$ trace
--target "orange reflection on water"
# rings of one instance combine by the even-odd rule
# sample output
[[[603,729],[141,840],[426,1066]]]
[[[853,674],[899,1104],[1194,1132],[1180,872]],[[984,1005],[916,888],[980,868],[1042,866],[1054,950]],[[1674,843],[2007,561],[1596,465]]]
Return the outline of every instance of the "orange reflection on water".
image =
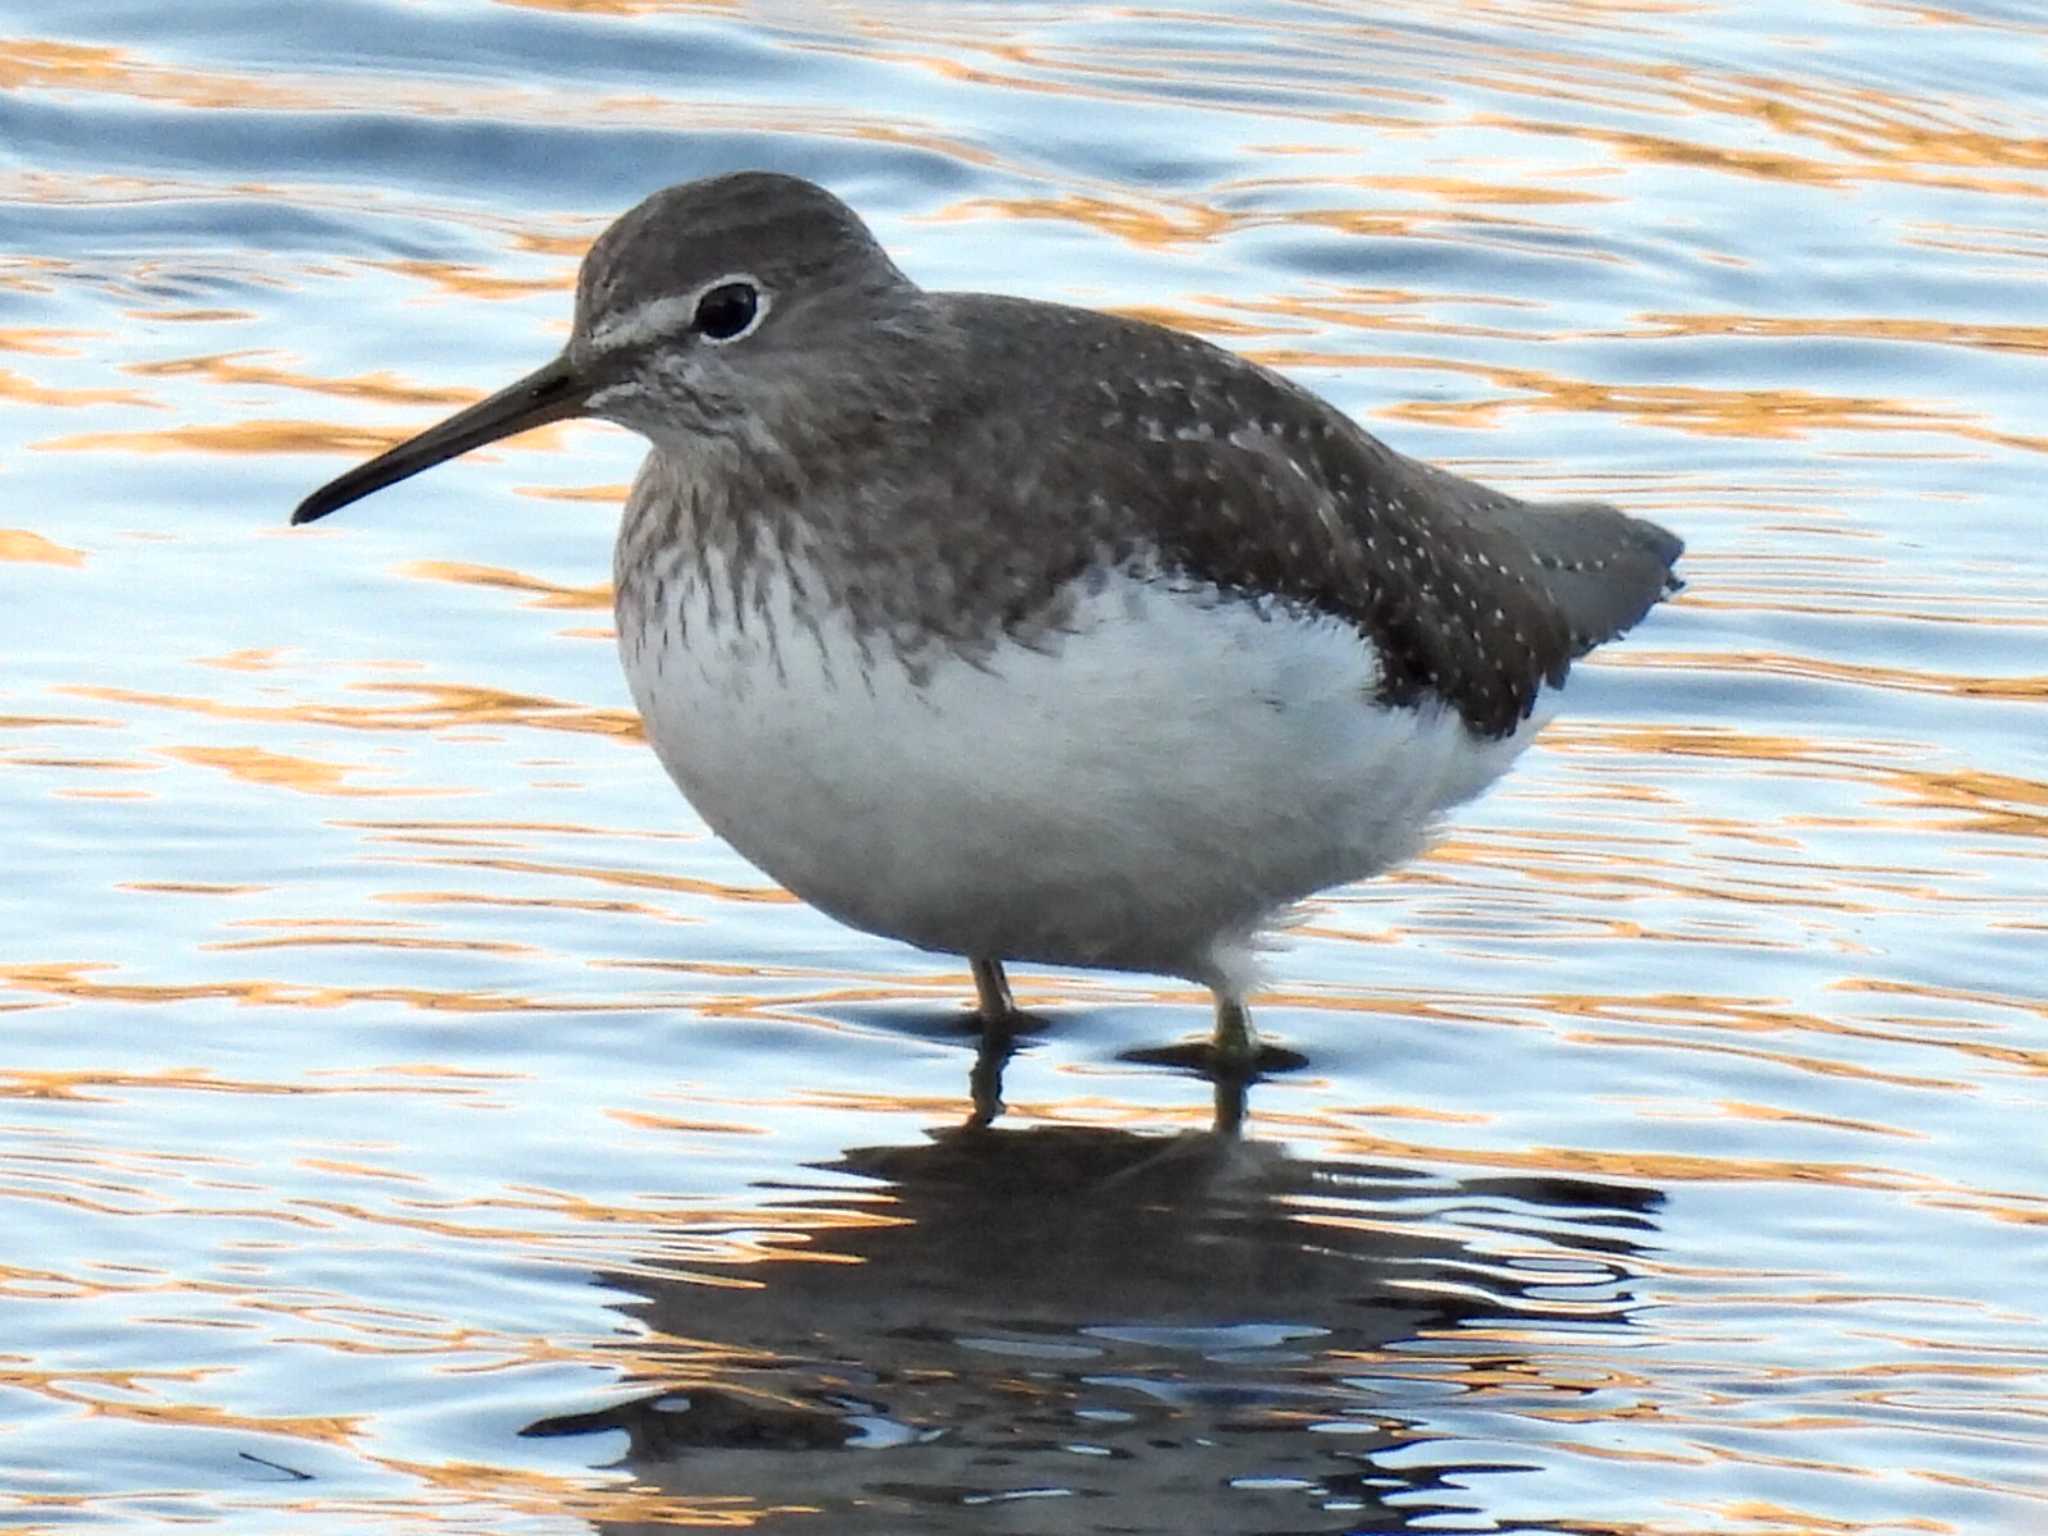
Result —
[[[607,1117],[633,1128],[667,1133],[732,1135],[762,1137],[773,1134],[769,1128],[726,1121],[712,1121],[615,1108],[604,1111]]]
[[[107,1372],[55,1369],[0,1368],[0,1384],[55,1402],[73,1406],[97,1418],[144,1424],[284,1437],[341,1448],[349,1447],[360,1437],[369,1420],[366,1415],[259,1415],[238,1413],[211,1403],[167,1400],[156,1395],[156,1388],[173,1384],[195,1384],[204,1377],[198,1372],[146,1371]]]
[[[2028,836],[2048,834],[2048,782],[1985,771],[1934,769],[1917,766],[1918,753],[1877,743],[1831,743],[1724,728],[1604,726],[1564,723],[1546,730],[1545,749],[1566,753],[1617,750],[1669,756],[1796,766],[1829,777],[1867,782],[1898,793],[1890,805],[1966,813],[1961,819],[1928,817],[1918,824],[1932,831],[1964,830]],[[1786,657],[1782,671],[1921,692],[1953,693],[1962,696],[2031,699],[2048,698],[2048,679],[1940,679],[1925,673]],[[1824,818],[1810,816],[1787,818],[1784,826],[1870,826],[1895,830],[1903,824],[1900,816],[1858,817],[1845,813]],[[1678,657],[1636,653],[1630,661],[1645,666],[1676,665]],[[1896,873],[1925,873],[1901,868]]]
[[[1966,1091],[1966,1080],[1880,1069],[1842,1056],[1823,1056],[1735,1043],[1735,1036],[1777,1035],[1795,1039],[1877,1042],[1976,1058],[1986,1049],[1981,1042],[1966,1038],[1930,1038],[1920,1031],[1886,1029],[1865,1021],[1843,1019],[1765,1001],[1684,993],[1601,997],[1578,994],[1532,994],[1526,1004],[1560,1020],[1579,1019],[1590,1025],[1628,1025],[1640,1032],[1627,1038],[1597,1028],[1566,1032],[1562,1037],[1583,1044],[1621,1044],[1639,1050],[1653,1037],[1661,1048],[1742,1057],[1824,1077],[1938,1091]],[[1729,1038],[1691,1039],[1668,1032],[1703,1028]]]
[[[42,535],[26,529],[0,528],[0,562],[34,563],[76,568],[85,565],[87,558],[85,551],[58,544]]]
[[[537,860],[496,857],[421,857],[417,863],[586,881],[604,885],[708,897],[727,902],[768,905],[801,905],[796,897],[776,885],[741,886],[703,879],[624,868],[555,864]]]
[[[1562,235],[1562,228],[1473,210],[1486,205],[1599,203],[1610,199],[1574,190],[1530,187],[1521,183],[1488,184],[1444,178],[1375,178],[1370,176],[1322,180],[1311,185],[1351,184],[1372,187],[1390,184],[1405,194],[1427,192],[1437,200],[1419,205],[1289,209],[1285,214],[1236,211],[1180,199],[1167,202],[1104,194],[1030,198],[984,198],[964,200],[937,217],[950,220],[977,218],[1078,224],[1135,246],[1154,249],[1207,244],[1261,228],[1313,229],[1360,240],[1441,238],[1447,225],[1455,225],[1460,240],[1476,246],[1539,229]],[[1202,324],[1168,312],[1168,323],[1184,329],[1202,329]],[[1458,295],[1438,292],[1428,296],[1432,305],[1455,300]],[[1610,261],[1618,258],[1583,252],[1580,259]],[[1255,184],[1262,189],[1289,183],[1263,180]],[[1511,300],[1493,294],[1485,301],[1512,304]]]
[[[653,1006],[644,1001],[544,1001],[524,995],[476,988],[436,989],[412,986],[330,986],[253,979],[202,983],[169,984],[99,980],[96,974],[118,969],[101,961],[0,966],[0,986],[57,1002],[115,1002],[151,1005],[213,1001],[251,1006],[331,1009],[366,1003],[390,1004],[423,1012],[470,1015],[647,1012]],[[502,1077],[514,1074],[460,1072],[436,1066],[429,1075],[449,1077]],[[235,1091],[286,1092],[306,1091],[296,1085],[248,1085]],[[158,1080],[114,1075],[103,1080],[149,1084]],[[219,1080],[201,1075],[193,1081],[200,1087],[219,1087]],[[0,1072],[0,1095],[7,1082],[23,1074]],[[102,1074],[76,1074],[99,1081]]]
[[[1840,1130],[1856,1134],[1880,1136],[1919,1141],[1930,1140],[1929,1133],[1914,1128],[1886,1125],[1879,1122],[1732,1099],[1718,1099],[1689,1111],[1686,1118],[1711,1113],[1731,1118],[1770,1124],[1792,1124]]]
[[[193,881],[145,880],[122,882],[116,889],[153,894],[237,896],[264,893],[274,888],[267,885]]]
[[[341,1176],[417,1186],[427,1182],[427,1177],[419,1173],[401,1168],[373,1165],[358,1161],[323,1157],[302,1157],[296,1160],[297,1166],[315,1171],[334,1173]]]
[[[523,606],[545,609],[611,611],[613,590],[608,582],[582,586],[566,586],[509,569],[451,561],[423,560],[410,562],[400,568],[401,575],[476,587],[534,594],[534,600]]]
[[[584,486],[550,486],[536,487],[527,493],[539,500],[598,503],[616,509],[625,501],[630,492],[630,486],[625,484]]]
[[[431,788],[419,786],[365,786],[349,782],[351,776],[380,770],[360,766],[332,763],[245,746],[231,747],[172,746],[159,749],[169,756],[193,765],[219,769],[241,782],[272,788],[283,788],[310,795],[346,797],[394,797],[455,794],[471,792],[460,788]]]
[[[637,841],[690,840],[687,833],[636,828],[611,828],[579,823],[492,819],[472,820],[338,820],[333,825],[379,833],[380,840],[426,847],[519,849],[527,846],[527,835],[586,837],[628,836]]]
[[[600,709],[471,685],[368,682],[351,685],[354,690],[419,696],[421,703],[377,708],[311,704],[272,706],[237,704],[214,698],[150,693],[93,685],[64,685],[58,691],[103,702],[179,711],[216,719],[321,725],[368,731],[440,730],[451,727],[512,726],[639,739],[643,735],[640,719],[633,711]]]
[[[1613,128],[1591,120],[1564,121],[1551,110],[1519,117],[1477,113],[1475,124],[1603,144],[1624,158],[1692,167],[1821,187],[1848,187],[1871,181],[2039,198],[2044,189],[2025,175],[2048,166],[2048,146],[2036,136],[1992,132],[1977,118],[1941,117],[1947,103],[1926,94],[1908,97],[1870,86],[1848,86],[1825,79],[1705,69],[1675,62],[1646,69],[1638,61],[1500,49],[1505,69],[1466,72],[1467,83],[1512,97],[1579,103],[1605,115],[1622,103],[1668,115],[1699,138]],[[1750,137],[1779,147],[1757,150],[1699,141],[1728,127],[1751,129]],[[1983,175],[1984,170],[2016,170],[2018,177]]]
[[[1111,307],[1112,312],[1214,337],[1238,339],[1239,351],[1268,367],[1284,371],[1396,370],[1445,373],[1482,381],[1504,394],[1482,399],[1408,399],[1381,405],[1372,412],[1376,418],[1478,430],[1494,430],[1508,415],[1541,411],[1602,412],[1699,436],[1792,440],[1826,432],[1930,435],[2048,454],[2048,435],[2007,431],[1978,418],[1904,397],[1826,394],[1811,390],[1602,383],[1499,362],[1406,352],[1364,352],[1305,346],[1273,339],[1275,326],[1232,321],[1224,311],[1278,317],[1353,334],[1377,332],[1448,337],[1510,339],[1525,353],[1529,332],[1436,320],[1422,314],[1389,313],[1381,299],[1363,293],[1348,303],[1285,296],[1195,310],[1158,303]],[[1920,340],[1995,350],[2033,350],[2040,338],[2017,339],[2034,328],[1959,327],[1875,319],[1843,322],[1843,333],[1886,340],[1893,327],[1925,331]],[[1433,303],[1476,302],[1449,294]]]
[[[1440,176],[1365,175],[1312,181],[1304,179],[1294,184],[1319,189],[1334,185],[1355,185],[1385,191],[1411,193],[1454,205],[1503,206],[1598,206],[1620,201],[1618,195],[1591,191],[1582,184],[1571,185],[1543,184],[1519,180],[1483,182]],[[1268,186],[1290,184],[1269,179],[1258,184]]]
[[[1696,577],[1682,598],[1688,608],[1701,611],[1861,619],[1876,614],[1892,620],[1928,624],[2048,630],[2048,614],[2033,594],[2015,585],[2008,595],[1982,587],[1967,590],[1934,586],[1917,589],[1894,573],[1882,570],[1882,562],[1832,555],[1825,561],[1775,561],[1772,575],[1746,571],[1708,555],[1687,556],[1687,571]],[[1845,568],[1868,568],[1868,580],[1852,582]],[[1613,658],[1617,665],[1643,654],[1632,649]]]
[[[862,1204],[855,1196],[838,1205],[723,1206],[713,1203],[612,1205],[540,1186],[515,1186],[493,1194],[456,1198],[395,1198],[390,1205],[372,1206],[345,1198],[300,1196],[294,1209],[317,1212],[358,1224],[469,1241],[486,1241],[537,1252],[569,1246],[564,1227],[577,1234],[619,1232],[657,1234],[661,1245],[684,1245],[691,1256],[727,1267],[776,1262],[846,1264],[860,1261],[809,1247],[822,1234],[894,1228],[907,1223],[889,1210],[889,1198],[881,1194]],[[751,1285],[749,1280],[705,1274],[707,1283]],[[638,1266],[630,1258],[619,1267],[628,1273]]]
[[[1435,93],[1399,85],[1376,69],[1366,76],[1344,64],[1363,61],[1379,46],[1403,49],[1409,38],[1399,26],[1379,26],[1353,15],[1311,23],[1296,16],[1251,34],[1231,16],[1127,6],[1116,14],[1152,25],[1154,37],[1167,41],[1140,48],[1064,47],[1017,28],[964,27],[940,30],[945,16],[931,8],[885,10],[873,7],[864,17],[857,45],[812,39],[806,45],[928,71],[946,80],[1000,96],[1049,95],[1095,103],[1153,102],[1158,86],[1183,71],[1195,69],[1216,92],[1207,103],[1214,111],[1252,113],[1276,123],[1291,118],[1343,123],[1359,128],[1413,129],[1413,119],[1365,110],[1368,101],[1433,106]],[[1327,47],[1338,61],[1323,85],[1297,74],[1290,84],[1289,97],[1322,98],[1316,105],[1295,106],[1272,93],[1269,50],[1276,36],[1302,47]],[[1256,105],[1235,100],[1222,88],[1233,85],[1257,90]],[[1251,50],[1242,45],[1246,36],[1257,39]]]
[[[42,407],[73,407],[103,405],[121,405],[160,409],[162,403],[130,390],[120,389],[59,388],[40,385],[20,374],[0,368],[0,400]]]
[[[379,1468],[415,1479],[423,1491],[418,1505],[407,1514],[437,1524],[445,1512],[436,1507],[454,1497],[458,1508],[527,1517],[547,1525],[573,1519],[601,1530],[654,1532],[745,1529],[783,1518],[823,1515],[822,1505],[779,1501],[745,1495],[678,1495],[637,1481],[594,1487],[588,1477],[576,1478],[510,1466],[460,1461],[421,1462],[383,1455],[376,1460]],[[424,1490],[436,1491],[442,1497],[429,1499]],[[511,5],[527,0],[497,0]]]
[[[1715,670],[1769,676],[1791,676],[1813,681],[1848,683],[1903,692],[2001,700],[2048,701],[2048,675],[2005,677],[1942,674],[1919,669],[1833,661],[1819,656],[1765,651],[1717,651],[1713,657]],[[1698,669],[1701,659],[1696,655],[1652,652],[1636,649],[1615,663],[1628,666]]]
[[[1918,999],[1940,1004],[1965,1004],[1978,1009],[2013,1010],[2048,1021],[2048,999],[2001,994],[1984,990],[1873,978],[1846,978],[1833,984],[1837,990],[1883,996]],[[1881,1022],[1923,1027],[1932,1023],[1954,1028],[1958,1023],[1955,1009],[1949,1007],[1932,1017],[1904,1014],[1879,1016]],[[2048,1064],[2048,1055],[2041,1055],[2037,1059]]]
[[[1862,316],[1772,316],[1706,312],[1700,313],[1651,313],[1641,317],[1641,324],[1627,332],[1632,337],[1647,339],[1726,337],[1792,339],[1858,339],[1969,347],[2001,352],[2048,353],[2048,326]]]
[[[1405,1141],[1356,1127],[1332,1136],[1326,1125],[1325,1136],[1347,1156],[1411,1165],[1431,1163],[1641,1183],[1659,1187],[1698,1182],[1793,1183],[1967,1198],[1975,1206],[1977,1193],[1928,1175],[1873,1163],[1678,1153],[1643,1149],[1602,1151],[1573,1147],[1472,1147]],[[1352,1115],[1365,1120],[1364,1111],[1341,1109],[1328,1112],[1333,1120]],[[1342,1226],[1349,1218],[1320,1214],[1314,1220]]]
[[[1537,307],[1533,302],[1506,295],[1445,291],[1426,293],[1399,289],[1347,287],[1334,293],[1326,289],[1310,295],[1289,293],[1263,297],[1205,297],[1205,302],[1224,312],[1189,312],[1167,309],[1148,314],[1120,307],[1115,311],[1212,336],[1255,338],[1274,334],[1273,318],[1297,323],[1289,329],[1318,328],[1347,333],[1376,331],[1505,341],[1524,349],[1532,335],[1527,329],[1435,319],[1434,311],[1447,306],[1527,311]],[[1230,320],[1231,313],[1267,317],[1261,324]],[[1283,355],[1275,350],[1259,350],[1256,355],[1269,360]],[[1328,357],[1331,366],[1349,366],[1351,358]],[[1284,355],[1309,357],[1323,354],[1289,353]]]
[[[238,114],[261,110],[315,117],[336,112],[374,110],[418,116],[528,119],[541,115],[549,96],[525,87],[459,88],[453,81],[379,77],[362,71],[291,75],[275,69],[252,72],[202,71],[180,68],[133,50],[18,37],[0,37],[0,90],[65,99],[96,96]],[[103,176],[91,180],[110,197],[162,199],[168,189],[162,181]],[[49,177],[47,197],[52,201],[76,201],[86,178]],[[209,185],[201,195],[216,196],[219,191]],[[244,185],[242,192],[274,190]],[[762,116],[757,106],[741,110]]]
[[[229,671],[248,673],[261,673],[276,670],[280,665],[284,651],[275,647],[247,648],[215,657],[194,657],[195,664]]]
[[[413,259],[372,263],[376,268],[427,283],[439,291],[468,299],[491,301],[564,291],[573,285],[574,273],[542,279],[514,279],[496,275],[486,270],[458,263]]]
[[[146,454],[179,453],[253,455],[341,454],[353,458],[366,458],[389,449],[413,434],[409,429],[385,430],[292,420],[273,419],[186,426],[150,432],[109,432],[74,434],[31,443],[38,450],[86,453],[113,451]],[[568,430],[559,425],[540,427],[519,435],[522,451],[534,447],[556,452]]]
[[[20,37],[0,38],[0,89],[17,92],[98,93],[111,92],[149,101],[170,102],[194,108],[243,111],[261,108],[276,110],[316,110],[329,103],[327,98],[304,90],[277,86],[268,76],[205,74],[168,68],[123,49],[91,46]]]
[[[539,910],[620,916],[677,924],[697,924],[701,919],[645,903],[614,899],[498,895],[454,890],[380,891],[371,899],[400,906],[471,906],[505,910]]]
[[[742,13],[744,7],[740,0],[493,0],[498,4],[514,8],[580,14],[625,16],[702,14],[725,15]]]
[[[124,364],[124,371],[141,377],[202,380],[213,386],[286,389],[386,404],[462,407],[480,397],[472,391],[414,384],[386,371],[336,378],[309,374],[258,361],[264,354],[253,350]]]
[[[414,1064],[378,1074],[380,1081],[338,1084],[227,1079],[204,1069],[170,1068],[149,1074],[98,1069],[56,1070],[0,1069],[0,1098],[119,1102],[127,1091],[158,1090],[246,1095],[303,1095],[322,1096],[402,1093],[417,1096],[474,1096],[484,1091],[476,1083],[510,1080],[515,1074]],[[135,992],[167,992],[174,989],[125,989],[85,985],[57,985],[63,996],[132,999]],[[18,967],[0,972],[0,982],[23,986],[64,967]],[[182,989],[193,995],[220,995],[218,989]],[[188,997],[157,999],[184,1002]]]
[[[85,728],[118,730],[123,728],[122,722],[113,719],[79,716],[52,716],[0,714],[0,729],[36,730]]]
[[[48,357],[75,357],[80,355],[81,349],[69,342],[100,339],[101,332],[41,327],[0,327],[0,351]]]
[[[1603,412],[1702,436],[1778,439],[1803,437],[1816,432],[1909,432],[1945,435],[2002,446],[2048,453],[2048,436],[2005,433],[1971,417],[1937,409],[1904,397],[1825,395],[1802,389],[1714,389],[1696,386],[1612,384],[1568,378],[1531,369],[1443,358],[1399,356],[1342,357],[1331,355],[1260,352],[1260,359],[1276,366],[1393,367],[1442,371],[1478,377],[1517,394],[1514,398],[1465,401],[1407,401],[1380,408],[1380,417],[1478,429],[1493,426],[1507,412],[1544,408],[1570,413]]]
[[[1891,780],[1902,790],[1902,799],[1896,803],[1927,809],[1961,812],[1959,816],[1931,820],[1928,824],[1942,829],[2048,838],[2048,783],[1988,772],[1958,772],[1900,773]],[[2048,678],[2041,681],[2039,693],[2048,698]]]
[[[132,318],[140,320],[203,325],[231,324],[249,322],[260,318],[255,311],[211,308],[159,308],[155,309],[134,309],[127,312]]]
[[[324,948],[368,948],[404,952],[447,952],[494,955],[531,955],[539,952],[534,946],[509,940],[440,939],[384,929],[372,932],[303,932],[259,938],[209,941],[198,946],[202,951],[229,952]],[[330,924],[309,921],[274,925],[310,929],[326,926],[344,926],[339,922]],[[378,927],[359,920],[346,926],[357,929]]]
[[[1629,326],[1594,333],[1565,329],[1531,331],[1440,321],[1431,313],[1451,305],[1461,309],[1491,306],[1526,312],[1541,306],[1509,295],[1351,287],[1300,294],[1207,300],[1228,312],[1280,318],[1353,334],[1371,331],[1507,340],[1524,349],[1531,340],[1619,339],[1653,341],[1678,339],[1851,340],[1967,348],[1999,353],[2048,354],[2048,327],[1871,315],[1809,316],[1651,312]],[[1118,308],[1116,312],[1214,336],[1250,338],[1271,335],[1271,327],[1232,320],[1223,315],[1166,308]],[[1277,364],[1338,367],[1355,364],[1357,358],[1336,354],[1266,351],[1258,355]],[[1522,380],[1489,373],[1488,377],[1520,386]],[[1409,366],[1430,366],[1424,359],[1410,359]]]
[[[944,218],[961,219],[992,217],[1003,219],[1038,220],[1089,227],[1140,247],[1153,248],[1212,241],[1230,232],[1237,220],[1222,211],[1186,203],[1165,204],[1069,194],[1061,197],[965,200],[947,211]]]
[[[140,760],[70,756],[21,754],[8,756],[0,760],[9,766],[44,768],[68,771],[97,772],[155,772],[160,766]]]

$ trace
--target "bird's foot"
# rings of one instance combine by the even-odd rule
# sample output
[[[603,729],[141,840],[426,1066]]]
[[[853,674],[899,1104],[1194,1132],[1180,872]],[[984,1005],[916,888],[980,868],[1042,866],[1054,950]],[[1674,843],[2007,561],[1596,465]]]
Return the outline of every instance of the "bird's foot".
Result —
[[[1171,1066],[1200,1073],[1218,1080],[1233,1079],[1246,1083],[1275,1072],[1294,1070],[1307,1065],[1306,1056],[1261,1042],[1247,1010],[1240,1000],[1217,994],[1214,1029],[1210,1041],[1125,1053],[1124,1059]]]
[[[1234,1079],[1247,1082],[1307,1067],[1310,1059],[1299,1052],[1261,1042],[1248,1053],[1219,1052],[1213,1041],[1183,1042],[1168,1046],[1139,1048],[1120,1052],[1117,1059],[1135,1064],[1167,1067],[1214,1079]]]
[[[1120,1059],[1176,1068],[1208,1078],[1215,1087],[1216,1130],[1234,1135],[1243,1124],[1248,1086],[1262,1078],[1308,1065],[1305,1055],[1261,1042],[1242,1002],[1218,994],[1215,1028],[1210,1041],[1123,1052]]]

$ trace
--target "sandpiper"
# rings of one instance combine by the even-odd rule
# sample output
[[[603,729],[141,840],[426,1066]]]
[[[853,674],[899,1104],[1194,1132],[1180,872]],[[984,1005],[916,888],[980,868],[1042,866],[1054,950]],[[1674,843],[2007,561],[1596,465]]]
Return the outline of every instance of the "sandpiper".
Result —
[[[1258,1058],[1246,1004],[1268,942],[1300,899],[1411,857],[1443,813],[1502,775],[1548,714],[1575,658],[1627,630],[1670,590],[1682,542],[1662,528],[1595,502],[1532,504],[1398,454],[1300,385],[1187,333],[1082,309],[989,294],[925,291],[899,271],[854,211],[820,186],[784,175],[741,172],[657,192],[608,228],[582,262],[568,347],[532,374],[324,486],[292,514],[302,524],[479,445],[573,415],[612,420],[650,441],[615,544],[615,613],[623,666],[655,752],[707,824],[787,889],[853,927],[969,958],[984,1026],[1002,1032],[1015,1020],[1005,961],[1156,972],[1201,982],[1215,997],[1214,1060],[1243,1069]]]

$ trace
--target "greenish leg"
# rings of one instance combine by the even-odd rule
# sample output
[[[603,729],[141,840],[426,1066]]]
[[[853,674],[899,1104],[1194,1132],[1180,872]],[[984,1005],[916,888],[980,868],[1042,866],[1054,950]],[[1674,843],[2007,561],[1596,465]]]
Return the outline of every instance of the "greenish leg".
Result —
[[[1247,1072],[1254,1066],[1259,1053],[1259,1042],[1247,1009],[1239,999],[1217,992],[1215,999],[1215,1020],[1213,1046],[1217,1067],[1230,1072]]]
[[[1018,1013],[1001,961],[994,959],[970,958],[970,965],[977,992],[977,1012],[985,1027],[1007,1028]]]

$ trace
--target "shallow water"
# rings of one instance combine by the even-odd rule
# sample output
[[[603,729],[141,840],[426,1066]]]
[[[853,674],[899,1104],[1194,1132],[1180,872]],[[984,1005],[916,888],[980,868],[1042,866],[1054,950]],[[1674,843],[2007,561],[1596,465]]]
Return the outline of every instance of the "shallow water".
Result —
[[[2033,6],[1618,7],[1592,3],[1134,8],[507,4],[28,4],[0,52],[0,1386],[0,1528],[554,1532],[724,1528],[975,1531],[2030,1532],[2048,1527],[2048,1012],[2043,521],[2048,25]],[[607,219],[659,184],[746,165],[817,176],[857,204],[913,276],[1166,317],[1296,373],[1400,447],[1523,492],[1608,496],[1685,534],[1687,592],[1576,675],[1568,713],[1424,861],[1316,904],[1259,1019],[1309,1065],[1255,1086],[1242,1138],[1212,1135],[1210,1086],[1145,1057],[1207,1027],[1194,990],[1148,978],[1021,971],[1018,992],[1045,1024],[1007,1065],[1004,1118],[969,1132],[965,967],[846,931],[785,898],[695,823],[641,743],[609,643],[608,536],[638,445],[607,427],[561,426],[448,467],[308,532],[282,527],[289,506],[333,472],[544,359],[561,341],[576,258]]]

